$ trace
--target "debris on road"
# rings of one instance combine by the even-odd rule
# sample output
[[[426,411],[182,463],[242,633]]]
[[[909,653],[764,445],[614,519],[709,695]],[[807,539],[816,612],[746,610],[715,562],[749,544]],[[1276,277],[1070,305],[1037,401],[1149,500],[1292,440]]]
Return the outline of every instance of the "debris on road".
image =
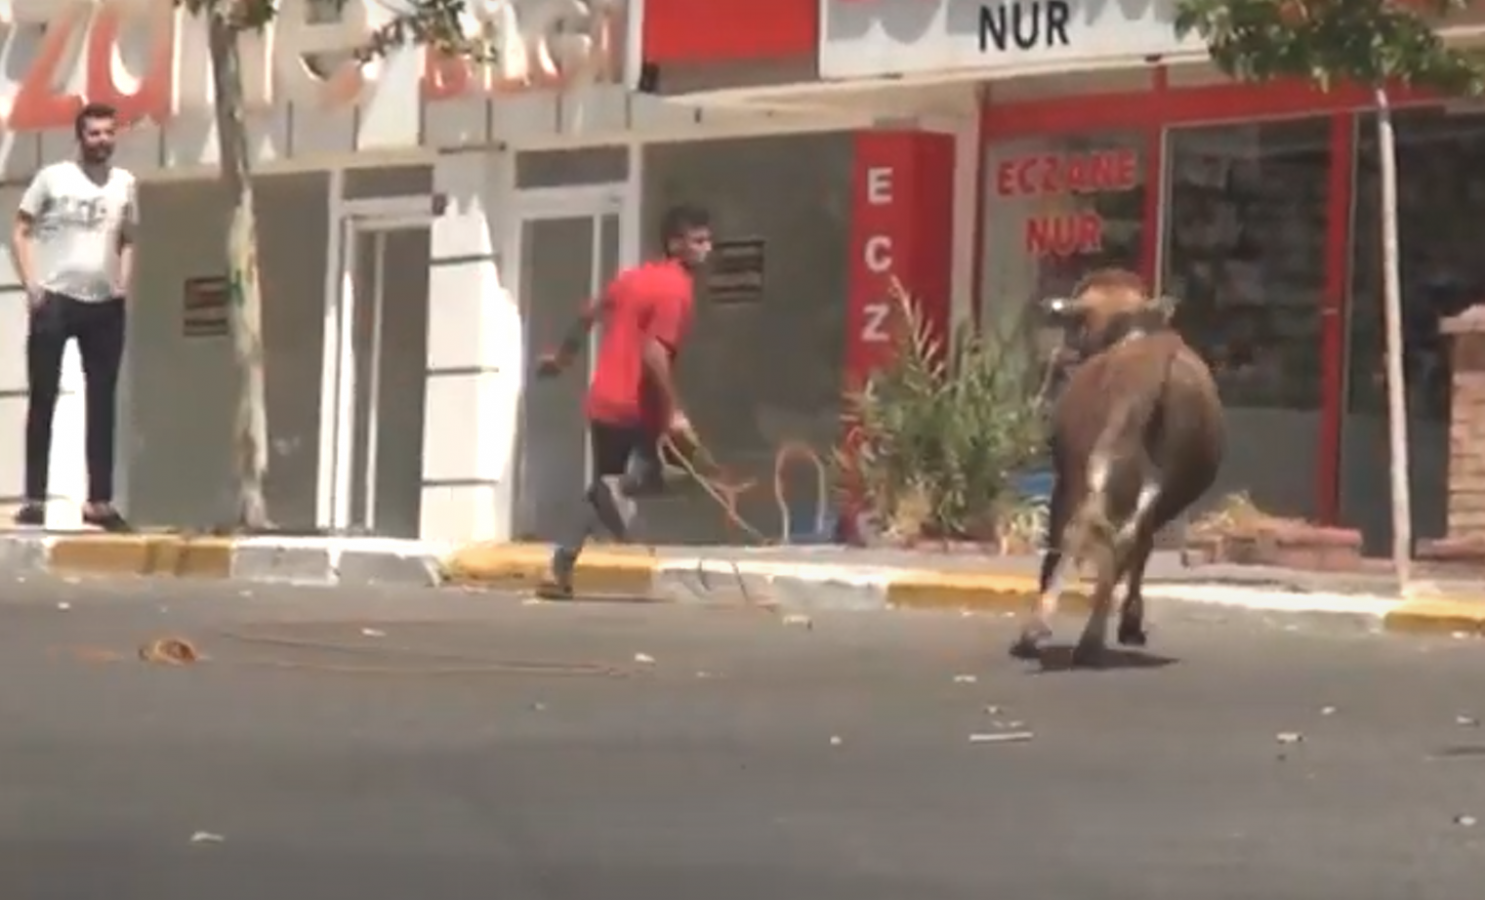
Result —
[[[1323,716],[1332,716],[1338,709],[1334,706],[1326,706],[1321,708],[1320,713]]]
[[[1478,821],[1475,816],[1461,814],[1454,817],[1455,824],[1465,827],[1474,827]]]
[[[190,842],[194,844],[207,843],[221,843],[225,841],[225,837],[219,834],[205,831],[198,831],[191,835]]]
[[[530,708],[532,711],[541,712],[546,710],[547,708],[546,704],[539,702],[534,702],[530,704]]]
[[[526,606],[542,605],[545,601],[537,597],[529,597],[522,600],[521,603]]]
[[[364,636],[378,638],[386,636],[386,632],[375,628],[362,628],[360,633]]]
[[[990,715],[998,715],[1001,711],[1001,707],[997,705],[986,705],[983,709],[983,713]]]
[[[1455,717],[1455,724],[1460,727],[1468,727],[1472,728],[1479,727],[1479,721],[1474,717],[1462,714]]]
[[[1034,737],[1034,733],[1030,731],[1013,731],[1011,732],[983,733],[974,733],[969,736],[969,743],[976,744],[1013,743],[1031,741]]]
[[[176,637],[165,637],[153,640],[140,647],[138,655],[141,661],[148,663],[175,666],[190,665],[204,659],[195,646],[185,639]]]
[[[1286,745],[1293,745],[1303,742],[1304,738],[1303,735],[1297,732],[1281,732],[1276,735],[1276,740],[1279,744]]]
[[[656,660],[651,656],[644,653],[636,653],[633,660],[637,663],[646,664],[653,664]]]
[[[783,617],[782,621],[784,625],[802,627],[807,630],[812,630],[813,624],[810,617],[802,614],[790,614]]]
[[[56,604],[56,609],[65,611],[71,609],[71,604],[66,601],[61,601]]]
[[[839,746],[843,743],[842,738],[836,735],[832,735],[829,740],[830,746]]]
[[[954,676],[953,681],[956,683],[971,684],[977,682],[977,676],[970,674],[960,674]]]

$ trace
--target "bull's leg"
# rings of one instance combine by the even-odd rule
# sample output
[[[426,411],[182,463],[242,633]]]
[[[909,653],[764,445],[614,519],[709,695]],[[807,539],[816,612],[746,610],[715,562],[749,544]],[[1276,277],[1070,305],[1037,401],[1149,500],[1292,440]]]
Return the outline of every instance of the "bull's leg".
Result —
[[[1012,656],[1025,659],[1039,658],[1041,644],[1052,636],[1050,621],[1056,614],[1066,572],[1066,557],[1063,551],[1063,539],[1068,517],[1069,489],[1060,477],[1055,483],[1049,506],[1049,520],[1037,602],[1030,616],[1024,623],[1020,634],[1010,651]]]
[[[1114,589],[1118,583],[1122,568],[1116,555],[1110,547],[1100,548],[1097,582],[1092,600],[1092,609],[1072,656],[1073,666],[1100,666],[1106,646],[1108,626],[1112,606]]]
[[[1147,634],[1144,625],[1144,607],[1142,593],[1142,581],[1154,544],[1154,534],[1142,533],[1129,557],[1125,597],[1120,609],[1120,616],[1117,632],[1117,640],[1121,645],[1144,647],[1147,642]]]
[[[1146,474],[1142,482],[1134,509],[1115,536],[1115,549],[1117,554],[1122,557],[1136,552],[1140,536],[1150,529],[1151,519],[1161,495],[1161,483],[1158,472],[1147,465],[1145,469]]]

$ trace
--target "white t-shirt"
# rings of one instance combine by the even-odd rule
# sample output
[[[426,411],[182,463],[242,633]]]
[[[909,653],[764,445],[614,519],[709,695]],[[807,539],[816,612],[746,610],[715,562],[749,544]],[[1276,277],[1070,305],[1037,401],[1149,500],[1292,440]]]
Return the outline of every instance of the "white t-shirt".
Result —
[[[118,239],[122,228],[137,221],[136,185],[134,176],[122,168],[112,167],[104,184],[95,183],[76,161],[62,161],[40,169],[20,199],[19,209],[35,220],[35,276],[41,289],[90,302],[109,300],[117,294]]]

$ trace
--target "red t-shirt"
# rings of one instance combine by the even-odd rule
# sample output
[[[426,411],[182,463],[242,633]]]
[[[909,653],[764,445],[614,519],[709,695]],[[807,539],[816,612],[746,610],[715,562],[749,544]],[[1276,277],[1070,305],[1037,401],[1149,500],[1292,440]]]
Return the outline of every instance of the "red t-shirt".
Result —
[[[659,431],[667,425],[670,409],[665,409],[659,392],[646,376],[642,356],[646,342],[653,339],[667,349],[674,361],[690,325],[693,306],[693,283],[690,273],[678,262],[661,259],[621,272],[608,287],[603,299],[603,313],[599,319],[600,335],[586,407],[590,420],[618,426],[643,425]]]

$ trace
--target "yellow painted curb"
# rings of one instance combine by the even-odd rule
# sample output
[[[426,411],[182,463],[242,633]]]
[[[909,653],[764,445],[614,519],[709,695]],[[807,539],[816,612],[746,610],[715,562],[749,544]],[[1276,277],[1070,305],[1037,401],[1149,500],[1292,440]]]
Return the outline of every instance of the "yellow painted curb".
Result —
[[[1443,634],[1464,633],[1476,635],[1485,633],[1485,598],[1478,600],[1466,600],[1441,598],[1406,601],[1385,615],[1382,625],[1385,631],[1396,633],[1421,634]]]
[[[183,538],[175,549],[175,556],[169,559],[162,553],[158,558],[160,566],[150,574],[200,578],[223,579],[231,577],[232,573],[236,541],[228,537]]]
[[[963,609],[987,612],[1024,612],[1030,610],[1039,592],[1039,580],[1030,576],[992,575],[963,572],[943,572],[924,570],[903,573],[894,577],[887,587],[887,602],[890,607],[910,609]],[[1088,595],[1083,589],[1069,588],[1062,593],[1059,608],[1065,612],[1082,613],[1088,611]]]
[[[530,591],[549,575],[552,547],[547,545],[490,543],[479,543],[459,548],[444,561],[444,576],[451,583]],[[604,594],[646,598],[651,595],[659,562],[653,552],[637,548],[627,549],[596,546],[586,550],[580,558],[574,576],[574,592],[579,596],[586,594]]]
[[[63,574],[123,575],[226,578],[231,576],[234,542],[229,538],[191,538],[170,534],[132,534],[126,535],[87,534],[57,538],[51,545],[47,566],[51,571]]]
[[[92,534],[60,537],[51,545],[48,562],[50,571],[62,573],[125,575],[146,575],[156,571],[161,557],[172,560],[178,555],[181,538],[173,535],[125,535]]]

